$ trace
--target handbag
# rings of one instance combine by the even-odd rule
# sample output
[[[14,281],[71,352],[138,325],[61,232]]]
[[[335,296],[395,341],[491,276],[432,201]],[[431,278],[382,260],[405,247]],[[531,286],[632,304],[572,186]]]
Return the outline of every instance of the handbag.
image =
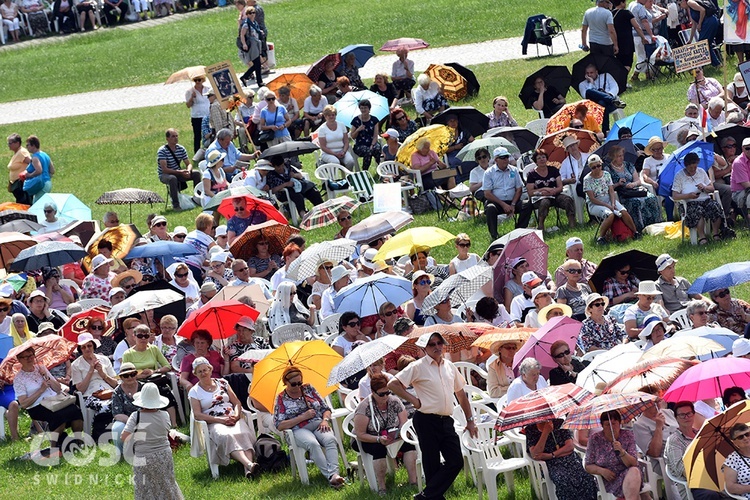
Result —
[[[275,130],[262,130],[258,137],[258,141],[265,143],[272,141],[275,137]],[[273,123],[275,124],[278,112],[278,106],[274,114],[274,119]]]
[[[634,188],[630,188],[622,187],[615,188],[615,190],[621,198],[634,198],[647,197],[648,192],[644,186],[638,186]]]
[[[426,192],[422,192],[417,195],[410,196],[408,200],[409,207],[411,208],[413,214],[416,215],[423,214],[430,211],[432,208],[431,204]]]
[[[62,392],[51,397],[45,398],[40,404],[45,408],[52,412],[56,412],[69,406],[75,403],[76,397]]]
[[[93,396],[100,400],[109,400],[112,398],[113,394],[114,391],[110,389],[102,389],[100,390],[95,392],[91,395]]]
[[[45,182],[42,175],[39,175],[30,179],[26,179],[23,184],[23,191],[27,193],[31,196],[34,196],[40,192],[44,187]]]

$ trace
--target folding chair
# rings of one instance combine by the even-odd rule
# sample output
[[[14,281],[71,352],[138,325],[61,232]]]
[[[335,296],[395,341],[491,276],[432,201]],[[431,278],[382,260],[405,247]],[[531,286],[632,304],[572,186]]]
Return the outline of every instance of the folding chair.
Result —
[[[352,190],[353,197],[361,203],[368,203],[372,202],[373,196],[373,189],[374,181],[369,172],[367,171],[360,171],[358,172],[351,172],[346,175],[346,178],[350,185]]]
[[[568,54],[569,52],[569,47],[566,40],[564,31],[559,21],[554,18],[541,14],[531,17],[527,19],[527,30],[522,43],[523,49],[523,54],[526,54],[525,43],[532,43],[536,45],[537,58],[539,55],[539,44],[547,46],[548,55],[553,55],[553,48],[552,39],[562,35]],[[530,23],[533,27],[533,31],[529,34],[529,27]]]

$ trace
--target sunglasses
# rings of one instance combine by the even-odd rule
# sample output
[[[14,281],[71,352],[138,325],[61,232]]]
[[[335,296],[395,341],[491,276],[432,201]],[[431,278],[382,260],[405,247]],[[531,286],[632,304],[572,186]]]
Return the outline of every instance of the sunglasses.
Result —
[[[440,346],[444,346],[445,344],[446,343],[441,340],[440,340],[436,342],[431,342],[427,344],[427,347],[433,347]]]
[[[167,223],[165,222],[160,222],[155,224],[151,227],[166,227]]]
[[[397,118],[396,119],[396,120],[401,121],[401,120],[405,120],[408,118],[404,115],[401,116]]]
[[[724,290],[721,292],[716,294],[717,297],[719,298],[723,298],[731,294],[729,290]]]
[[[46,209],[45,208],[44,213],[53,213],[56,211],[51,209],[50,209]]]
[[[736,144],[726,144],[726,145],[722,147],[725,148],[736,148]]]
[[[266,96],[265,101],[273,101],[276,99],[273,97],[267,97]]]
[[[557,359],[561,359],[571,354],[571,352],[568,348],[567,350],[553,356],[553,358]]]
[[[458,243],[457,246],[464,248],[469,248],[471,245],[471,243]]]
[[[0,307],[0,312],[6,312],[10,310],[10,308],[6,306],[7,307]]]
[[[380,397],[386,397],[392,394],[391,391],[385,391],[383,392],[377,392],[376,394]]]
[[[392,311],[385,312],[384,311],[383,316],[388,317],[393,316],[391,315],[397,314],[397,311],[395,310],[390,310]]]
[[[261,245],[265,246],[269,245],[269,242],[267,241],[261,241],[256,244]]]
[[[129,372],[121,374],[119,376],[121,379],[130,378],[136,377],[137,373],[135,372]]]
[[[501,251],[493,251],[489,253],[491,254],[489,255],[494,256],[499,256],[501,253]]]
[[[35,357],[35,353],[34,355],[33,353],[28,355],[22,356],[17,356],[17,359],[21,360],[34,358]]]
[[[422,286],[428,285],[431,285],[431,280],[421,280],[417,283]]]
[[[589,166],[591,170],[597,169],[601,169],[602,168],[602,164],[594,164]]]
[[[599,301],[592,304],[591,303],[591,307],[604,307],[605,303],[603,301]]]
[[[155,280],[155,278],[153,276],[147,275],[145,276],[144,276],[142,280],[144,283],[148,283],[156,281]]]
[[[745,432],[747,433],[740,434],[734,437],[733,440],[741,440],[750,437],[750,432]],[[750,148],[748,148],[746,149],[750,150]]]
[[[617,272],[623,275],[628,275],[630,274],[630,270],[618,270]]]
[[[573,274],[581,274],[582,270],[578,268],[570,268],[572,269],[567,269],[567,272]]]
[[[323,266],[323,267],[325,270],[330,271],[332,270],[334,266]]]
[[[299,382],[289,382],[289,385],[292,387],[299,387],[304,384],[303,383],[302,381],[297,381]]]
[[[742,150],[746,151],[750,151],[750,146],[747,146],[742,148],[744,149]]]
[[[90,324],[89,329],[93,330],[102,331],[104,327],[100,325],[91,325]]]
[[[135,334],[136,338],[141,339],[146,339],[150,338],[151,335],[149,334]]]
[[[341,222],[345,220],[351,220],[352,218],[352,216],[350,215],[347,216],[341,217],[338,219],[340,223]]]
[[[188,276],[188,275],[187,271],[186,273],[180,273],[174,275],[178,278],[184,278]]]
[[[136,286],[133,284],[129,285],[125,285],[121,288],[126,291],[133,289]]]
[[[241,268],[233,272],[235,272],[236,273],[248,271],[250,269],[247,267],[243,267],[245,268]]]
[[[185,239],[186,237],[186,235],[175,235],[174,234],[173,239]]]
[[[477,160],[489,159],[489,156],[487,155],[479,155],[481,156],[477,156],[476,159]]]
[[[244,211],[246,207],[244,205],[240,206],[238,205],[233,206],[233,207],[236,212],[243,211]]]
[[[345,325],[351,328],[352,328],[356,327],[360,325],[360,321],[353,321],[348,323]]]

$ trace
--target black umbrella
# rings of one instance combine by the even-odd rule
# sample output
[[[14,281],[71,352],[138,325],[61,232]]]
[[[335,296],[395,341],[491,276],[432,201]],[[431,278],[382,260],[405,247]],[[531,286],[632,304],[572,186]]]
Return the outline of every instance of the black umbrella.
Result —
[[[470,97],[476,96],[479,92],[480,88],[480,85],[473,71],[458,63],[448,63],[445,65],[454,69],[466,80],[467,84],[467,95]]]
[[[489,130],[482,136],[483,138],[496,137],[502,136],[511,141],[514,142],[521,152],[527,152],[535,149],[540,139],[538,135],[523,127],[497,127]]]
[[[624,139],[620,140],[612,140],[606,142],[593,153],[599,155],[602,159],[606,159],[607,154],[613,146],[619,146],[624,148],[625,160],[634,164],[636,163],[638,156],[636,148],[631,139]]]
[[[90,220],[92,221],[75,221],[61,229],[58,230],[59,233],[65,236],[69,237],[73,235],[78,235],[84,248],[93,237],[93,236],[101,232],[98,221]],[[136,229],[137,234],[140,234]],[[136,226],[130,225],[134,228]]]
[[[40,269],[44,267],[55,267],[80,260],[87,255],[87,252],[76,244],[71,242],[49,241],[44,241],[22,251],[18,254],[11,265],[11,270],[16,271],[30,271]]]
[[[590,279],[590,283],[593,290],[602,293],[604,281],[608,278],[615,276],[616,271],[629,264],[631,273],[641,280],[655,280],[659,278],[655,262],[657,257],[648,253],[637,250],[629,250],[622,253],[606,257],[602,260],[597,269]]]
[[[130,221],[132,224],[132,204],[144,204],[165,203],[160,195],[154,192],[140,189],[130,188],[126,188],[118,190],[106,192],[99,197],[95,203],[102,205],[122,205],[127,204],[130,208]]]
[[[740,150],[743,139],[750,137],[750,127],[747,127],[732,123],[725,123],[713,129],[713,132],[706,137],[706,141],[713,143],[715,152],[722,155],[724,154],[721,149],[720,143],[723,138],[730,137],[734,138],[737,146],[735,152],[740,155]]]
[[[319,149],[318,146],[309,141],[289,141],[278,144],[267,149],[260,155],[260,159],[267,159],[275,155],[279,155],[285,158],[311,153]]]
[[[33,231],[37,231],[44,226],[33,220],[22,218],[18,219],[11,220],[0,225],[0,232],[10,232],[29,233]]]
[[[518,96],[523,103],[526,109],[532,109],[532,103],[534,102],[533,95],[535,93],[534,84],[535,80],[541,77],[545,82],[548,87],[554,87],[561,95],[566,96],[571,84],[571,74],[569,70],[566,66],[545,66],[534,73],[527,77]]]
[[[472,136],[477,137],[483,134],[487,131],[489,124],[489,118],[483,113],[471,106],[465,106],[463,107],[452,107],[433,117],[431,123],[447,125],[448,119],[451,115],[457,116],[459,123],[459,128]]]
[[[14,220],[18,220],[23,219],[35,222],[38,222],[38,217],[34,214],[24,211],[11,209],[9,210],[5,210],[0,212],[0,226]]]
[[[613,77],[619,88],[619,94],[624,93],[626,89],[628,72],[621,62],[613,57],[600,54],[592,54],[590,53],[574,64],[572,68],[572,85],[579,92],[579,84],[585,80],[585,70],[588,65],[593,63],[597,67],[599,74],[608,73]]]

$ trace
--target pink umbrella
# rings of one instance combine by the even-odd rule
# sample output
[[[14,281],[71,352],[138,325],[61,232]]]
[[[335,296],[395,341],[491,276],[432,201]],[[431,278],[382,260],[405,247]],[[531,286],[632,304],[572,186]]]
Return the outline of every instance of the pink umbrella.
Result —
[[[70,238],[58,232],[52,232],[48,233],[38,234],[31,237],[38,242],[48,241],[52,241],[73,242]]]
[[[317,83],[321,75],[325,70],[325,66],[327,62],[332,61],[337,68],[341,63],[342,59],[340,53],[335,53],[333,54],[329,54],[323,57],[311,65],[311,67],[307,70],[306,74],[312,81]]]
[[[566,342],[572,352],[575,349],[577,340],[581,329],[582,323],[566,316],[560,316],[553,318],[542,327],[532,334],[528,341],[517,352],[514,358],[513,367],[515,370],[525,358],[532,357],[538,360],[542,366],[541,372],[543,377],[547,378],[551,369],[557,366],[557,364],[550,354],[552,344],[560,339]]]
[[[506,282],[512,279],[512,268],[510,263],[514,258],[523,257],[529,264],[529,270],[534,271],[543,281],[547,275],[548,252],[549,247],[536,232],[531,231],[526,233],[519,237],[508,241],[501,254],[494,266],[494,295],[501,304],[503,301],[503,289]]]
[[[677,378],[663,397],[667,402],[689,401],[693,402],[705,399],[720,397],[725,389],[736,386],[745,389],[750,387],[750,359],[729,357],[708,360],[686,370]]]
[[[395,52],[400,49],[404,48],[408,50],[417,50],[429,47],[430,44],[421,39],[413,38],[401,38],[388,41],[378,50],[382,51]]]

